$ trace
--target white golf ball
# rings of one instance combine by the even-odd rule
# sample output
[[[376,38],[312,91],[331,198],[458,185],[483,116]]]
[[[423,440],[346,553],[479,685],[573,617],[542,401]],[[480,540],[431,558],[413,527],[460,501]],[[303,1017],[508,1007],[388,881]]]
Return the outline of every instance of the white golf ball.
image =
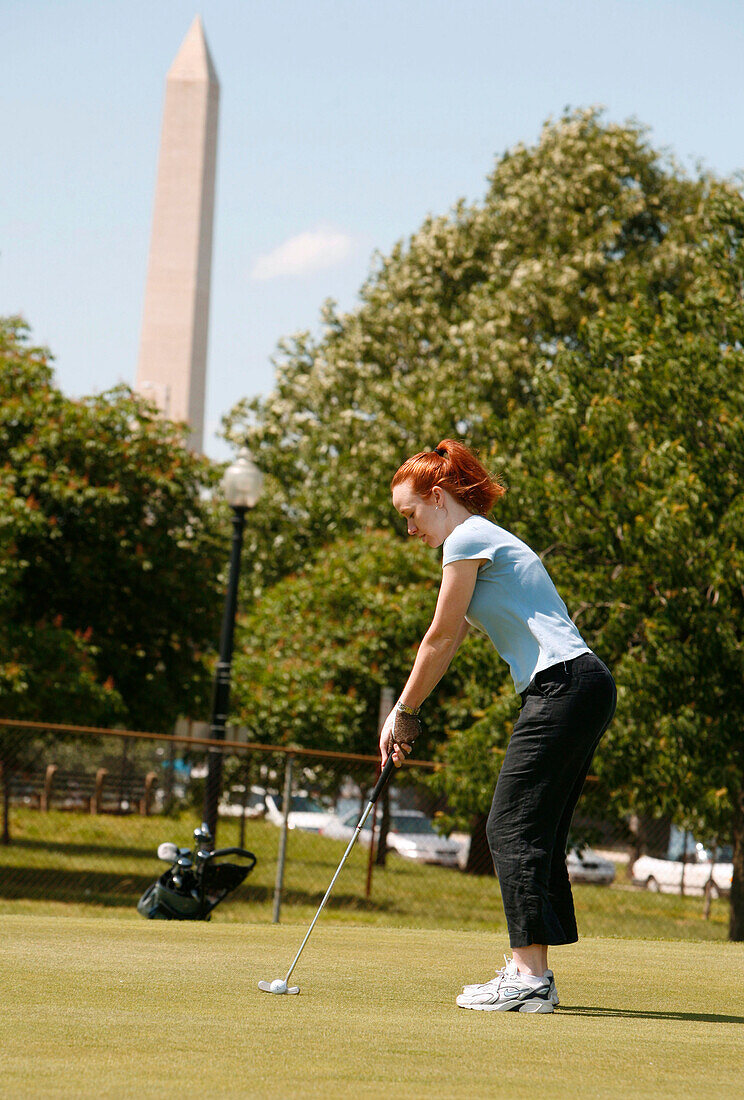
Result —
[[[270,990],[273,993],[280,993],[282,994],[286,992],[287,988],[286,982],[281,979],[276,979],[271,983]]]

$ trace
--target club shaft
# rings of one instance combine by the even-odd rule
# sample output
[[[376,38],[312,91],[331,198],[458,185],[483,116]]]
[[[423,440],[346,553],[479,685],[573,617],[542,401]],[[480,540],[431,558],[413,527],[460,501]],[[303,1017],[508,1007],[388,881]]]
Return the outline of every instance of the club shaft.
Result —
[[[366,821],[374,805],[374,801],[369,801],[336,871],[297,953],[285,977],[287,983],[297,963],[319,917],[348,856],[357,840]]]

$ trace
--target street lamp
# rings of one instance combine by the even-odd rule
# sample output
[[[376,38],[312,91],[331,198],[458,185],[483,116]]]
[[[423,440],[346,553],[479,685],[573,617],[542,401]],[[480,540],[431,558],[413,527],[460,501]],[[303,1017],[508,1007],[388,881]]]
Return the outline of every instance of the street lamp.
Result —
[[[247,448],[242,448],[236,460],[227,469],[221,482],[224,495],[233,512],[232,524],[233,528],[229,574],[220,641],[219,659],[215,671],[210,739],[224,740],[230,693],[230,682],[241,553],[246,512],[257,504],[263,485],[263,475],[253,462]],[[216,835],[219,797],[221,788],[223,755],[221,749],[209,748],[203,817],[214,839]]]

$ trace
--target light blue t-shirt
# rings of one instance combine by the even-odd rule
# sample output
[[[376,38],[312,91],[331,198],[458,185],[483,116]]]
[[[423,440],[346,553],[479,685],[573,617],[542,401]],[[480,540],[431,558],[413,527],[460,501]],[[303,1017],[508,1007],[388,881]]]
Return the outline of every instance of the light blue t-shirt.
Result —
[[[473,595],[466,614],[467,621],[488,635],[500,656],[509,664],[516,691],[523,692],[538,671],[590,651],[574,623],[538,555],[517,537],[480,515],[473,515],[456,527],[443,543],[443,567],[456,560],[488,559],[479,569]]]

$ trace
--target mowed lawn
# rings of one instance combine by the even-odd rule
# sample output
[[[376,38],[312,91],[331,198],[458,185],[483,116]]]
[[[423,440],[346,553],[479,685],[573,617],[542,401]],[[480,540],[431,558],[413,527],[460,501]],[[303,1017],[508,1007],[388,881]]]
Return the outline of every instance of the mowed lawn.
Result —
[[[487,977],[500,959],[504,939],[486,932],[352,926],[321,918],[295,972],[302,994],[284,998],[258,992],[257,980],[283,976],[306,931],[306,924],[160,923],[113,918],[6,915],[0,921],[2,1031],[0,1079],[6,1097],[282,1097],[571,1097],[740,1097],[744,1075],[744,951],[739,944],[591,939],[555,951],[552,959],[562,1003],[553,1015],[467,1012],[453,1004],[462,983]]]

